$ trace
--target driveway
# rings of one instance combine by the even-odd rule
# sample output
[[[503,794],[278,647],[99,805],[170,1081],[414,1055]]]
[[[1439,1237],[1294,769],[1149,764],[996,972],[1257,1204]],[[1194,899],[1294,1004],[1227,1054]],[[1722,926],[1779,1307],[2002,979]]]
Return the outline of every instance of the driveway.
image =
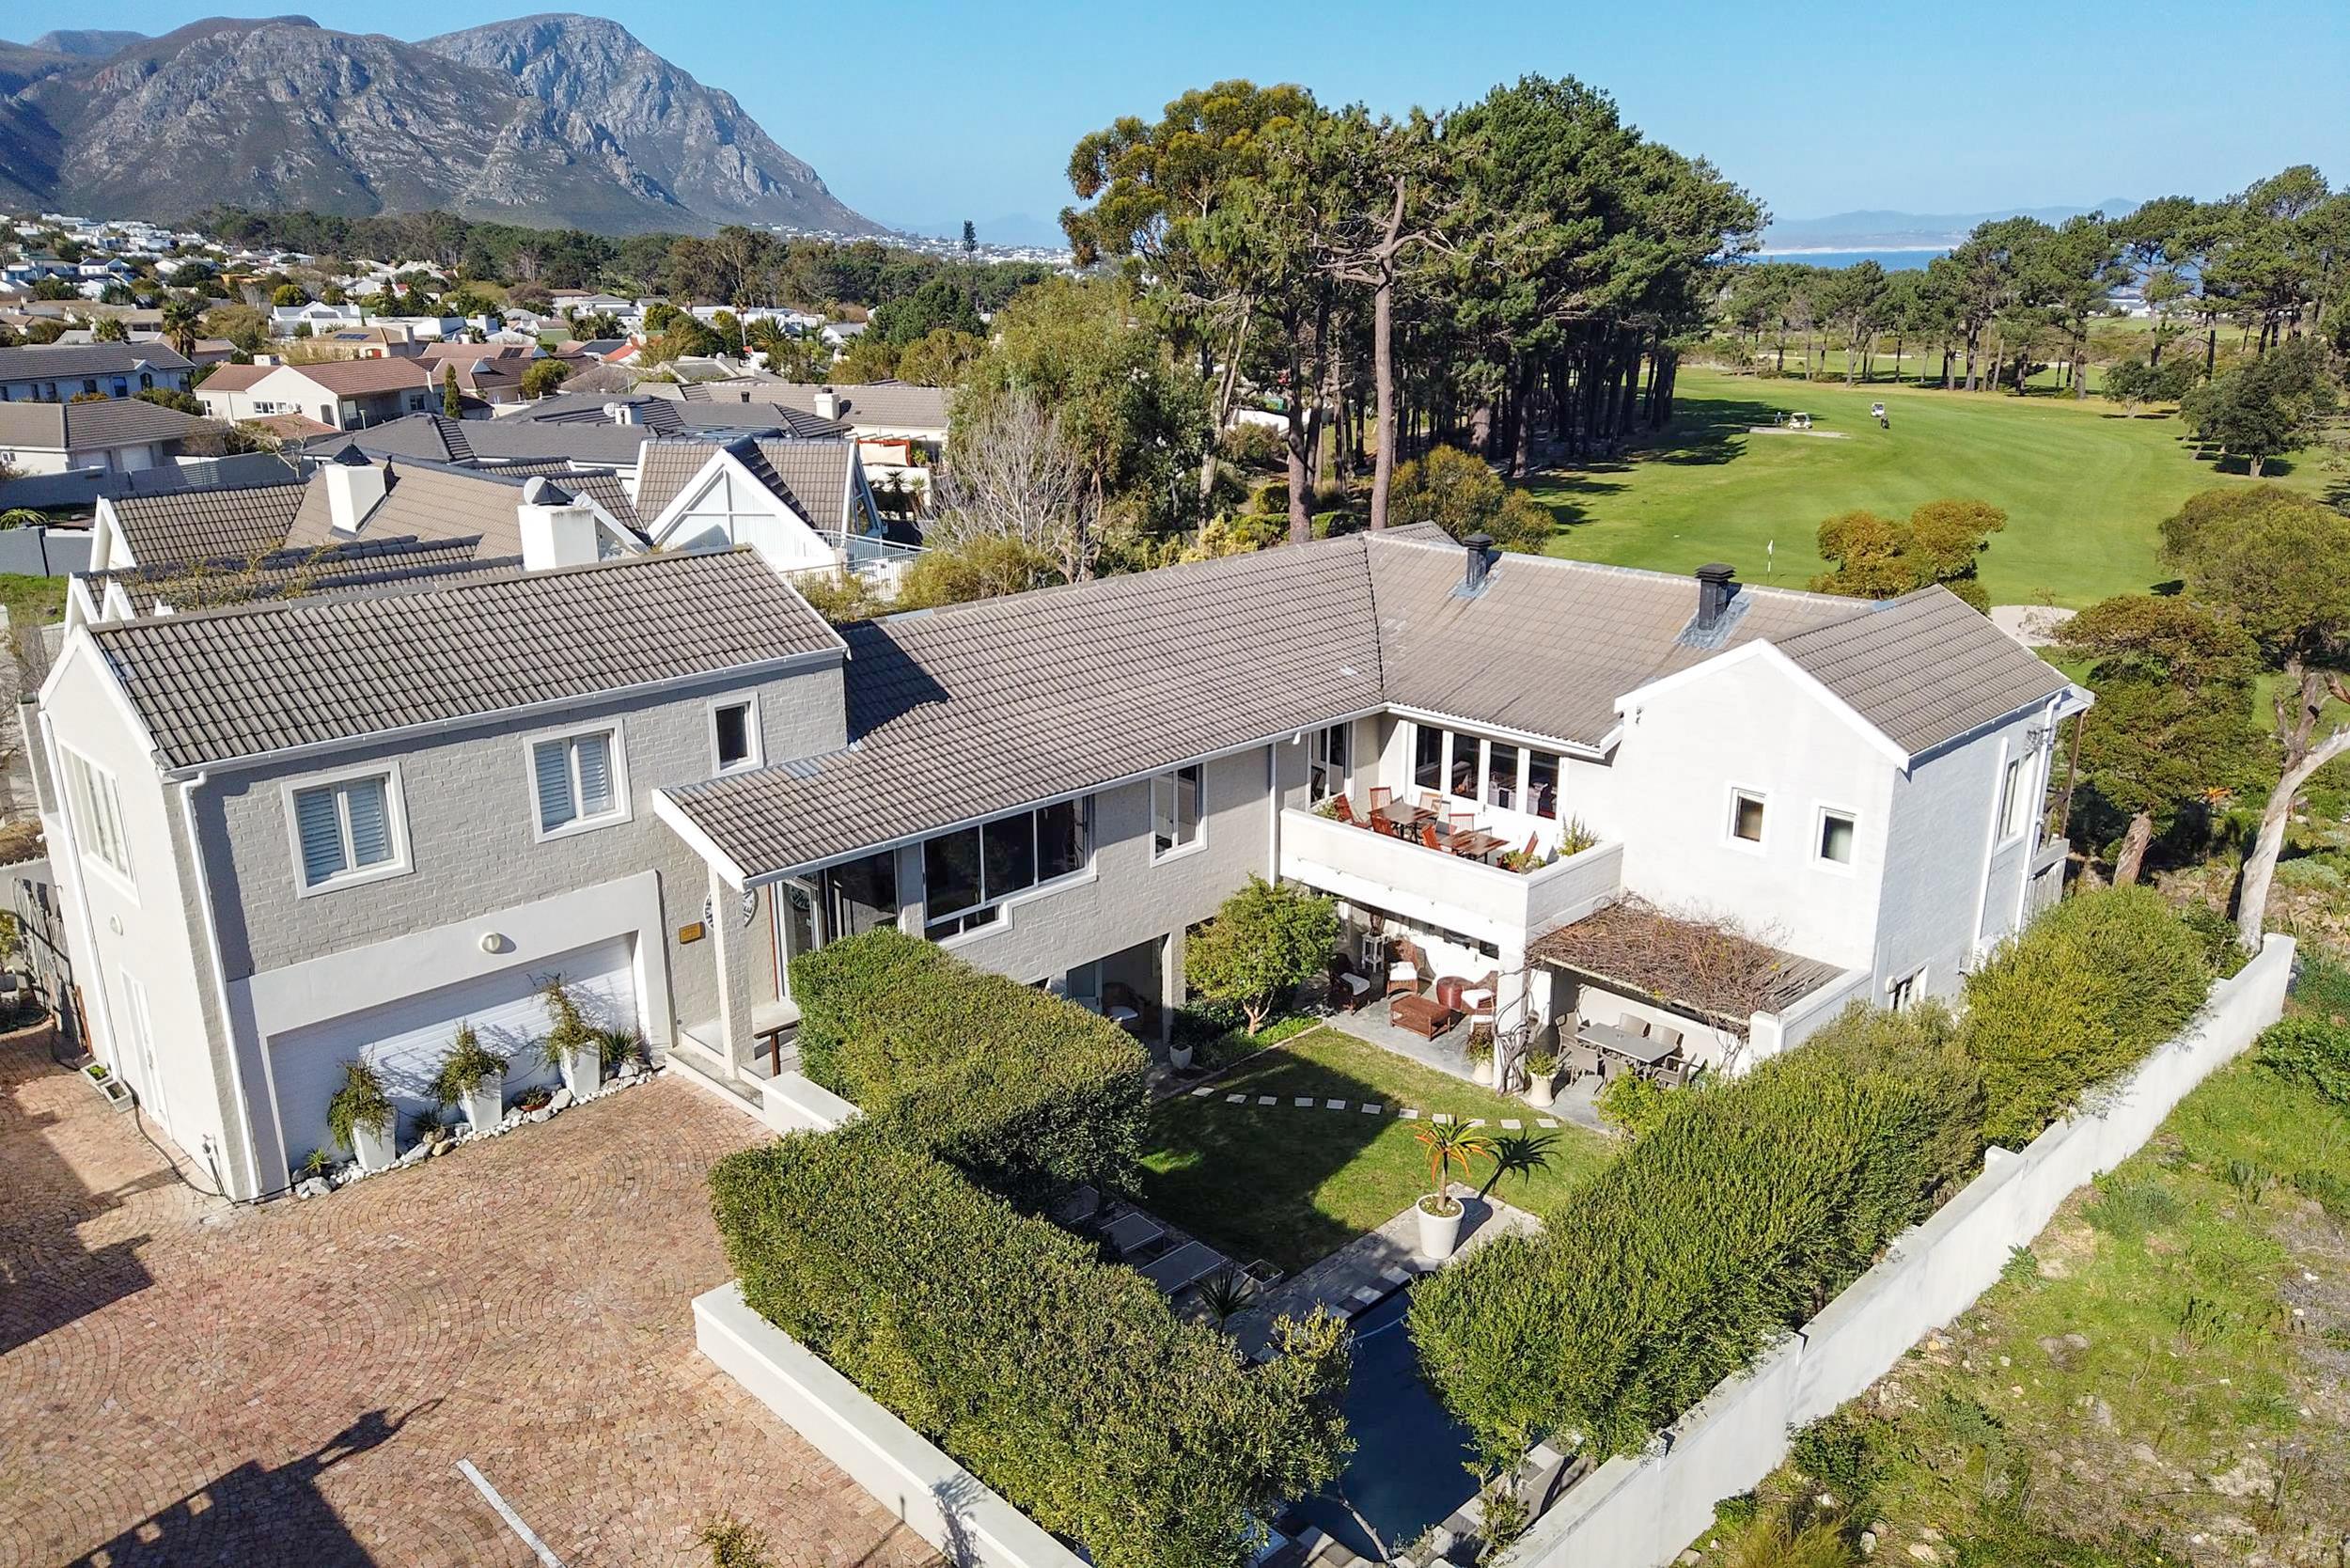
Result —
[[[760,1136],[756,1124],[688,1084],[665,1077],[513,1134],[317,1200],[239,1209],[199,1196],[135,1126],[48,1058],[41,1030],[0,1038],[0,1564],[541,1565],[540,1560],[456,1466],[468,1461],[565,1567],[708,1563],[697,1532],[722,1513],[765,1530],[776,1568],[910,1568],[934,1554],[787,1428],[709,1368],[693,1347],[689,1300],[728,1276],[703,1182],[715,1159]]]

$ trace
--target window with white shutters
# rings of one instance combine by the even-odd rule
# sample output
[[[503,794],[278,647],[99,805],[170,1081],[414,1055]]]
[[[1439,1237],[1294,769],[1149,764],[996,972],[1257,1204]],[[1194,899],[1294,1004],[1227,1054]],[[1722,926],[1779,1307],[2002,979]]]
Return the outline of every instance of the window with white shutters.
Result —
[[[625,819],[627,815],[625,791],[620,781],[616,732],[609,729],[585,732],[535,744],[532,749],[532,769],[537,803],[538,831],[541,837]]]
[[[303,884],[306,889],[400,867],[400,852],[388,776],[375,774],[294,790],[290,797]]]

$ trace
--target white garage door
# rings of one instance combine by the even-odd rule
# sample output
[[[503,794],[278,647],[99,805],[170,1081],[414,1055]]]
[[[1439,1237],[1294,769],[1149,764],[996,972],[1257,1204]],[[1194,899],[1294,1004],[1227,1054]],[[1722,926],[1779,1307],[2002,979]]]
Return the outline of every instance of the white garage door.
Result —
[[[359,1058],[377,1067],[400,1108],[399,1141],[405,1146],[410,1115],[431,1105],[428,1087],[460,1024],[470,1022],[484,1044],[510,1058],[505,1091],[509,1098],[532,1083],[557,1080],[538,1059],[537,1044],[548,1031],[549,1019],[539,991],[549,977],[559,973],[591,1023],[602,1027],[641,1027],[634,974],[633,938],[621,937],[274,1036],[270,1043],[271,1069],[289,1162],[298,1166],[311,1149],[330,1146],[326,1105],[343,1080],[342,1063]]]

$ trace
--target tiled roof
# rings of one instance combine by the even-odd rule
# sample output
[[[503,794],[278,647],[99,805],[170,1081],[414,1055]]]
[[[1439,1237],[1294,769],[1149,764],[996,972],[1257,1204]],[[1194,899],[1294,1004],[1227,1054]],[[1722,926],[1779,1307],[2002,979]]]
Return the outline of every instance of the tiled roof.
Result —
[[[1783,651],[1908,753],[1918,755],[2060,691],[2068,683],[2062,675],[1945,588],[1934,587],[1890,601],[1866,604],[1859,613],[1777,642]]]
[[[387,463],[385,496],[364,518],[354,537],[368,539],[399,538],[438,540],[475,538],[484,557],[510,557],[522,553],[518,510],[528,475],[503,476],[492,471],[411,461]],[[321,474],[311,478],[309,490],[282,541],[290,546],[315,546],[352,536],[335,533],[325,478]]]
[[[840,647],[834,632],[752,551],[656,556],[554,572],[516,572],[415,592],[270,603],[126,622],[91,633],[154,737],[165,766],[193,767],[635,687],[651,682],[742,668]]]
[[[816,861],[1048,797],[1074,793],[1198,756],[1381,706],[1380,654],[1361,539],[1343,539],[887,619],[843,629],[850,650],[850,750],[671,792],[684,813],[754,873]]]
[[[0,445],[51,449],[80,450],[178,439],[201,423],[199,417],[138,398],[107,398],[81,402],[0,402]]]
[[[241,391],[246,389],[281,367],[273,365],[225,363],[215,367],[196,387],[196,391]]]
[[[232,555],[201,561],[180,561],[88,574],[89,587],[102,606],[106,588],[120,587],[133,604],[133,615],[153,615],[160,604],[179,613],[259,600],[413,589],[424,584],[509,572],[521,565],[519,559],[479,559],[477,538],[429,541],[400,540],[356,541],[322,546],[275,550],[254,556]]]
[[[0,349],[0,382],[136,373],[141,368],[173,371],[191,369],[191,362],[159,339],[135,343],[94,343],[84,345],[32,345]]]
[[[437,372],[418,361],[395,357],[315,362],[285,367],[342,398],[421,387],[436,380]]]
[[[837,398],[838,417],[859,427],[904,431],[948,429],[948,393],[944,389],[891,381],[858,384],[821,385],[816,384],[775,383],[760,385],[755,395],[760,400],[814,414],[816,394],[828,388]]]
[[[639,454],[634,503],[639,516],[649,520],[656,518],[721,449],[716,444],[694,439],[655,439],[644,443]]]
[[[854,441],[846,439],[810,440],[751,436],[726,442],[682,436],[648,441],[641,449],[634,502],[636,513],[650,524],[700,474],[715,451],[726,449],[763,486],[778,496],[816,528],[836,531],[861,531],[861,519],[852,519],[848,484],[856,451]]]
[[[303,499],[306,486],[298,481],[232,489],[181,491],[115,498],[108,502],[139,566],[150,568],[196,560],[248,557],[281,546]]]

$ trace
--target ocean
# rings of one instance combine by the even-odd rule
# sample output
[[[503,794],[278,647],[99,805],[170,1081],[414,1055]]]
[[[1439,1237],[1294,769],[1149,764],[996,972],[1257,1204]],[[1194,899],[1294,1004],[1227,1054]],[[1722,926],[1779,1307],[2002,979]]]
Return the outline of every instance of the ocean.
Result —
[[[1766,250],[1757,253],[1755,259],[1788,261],[1826,268],[1840,268],[1853,265],[1864,260],[1874,260],[1887,270],[1922,270],[1934,258],[1949,254],[1948,247],[1847,251],[1794,249],[1787,250]]]

